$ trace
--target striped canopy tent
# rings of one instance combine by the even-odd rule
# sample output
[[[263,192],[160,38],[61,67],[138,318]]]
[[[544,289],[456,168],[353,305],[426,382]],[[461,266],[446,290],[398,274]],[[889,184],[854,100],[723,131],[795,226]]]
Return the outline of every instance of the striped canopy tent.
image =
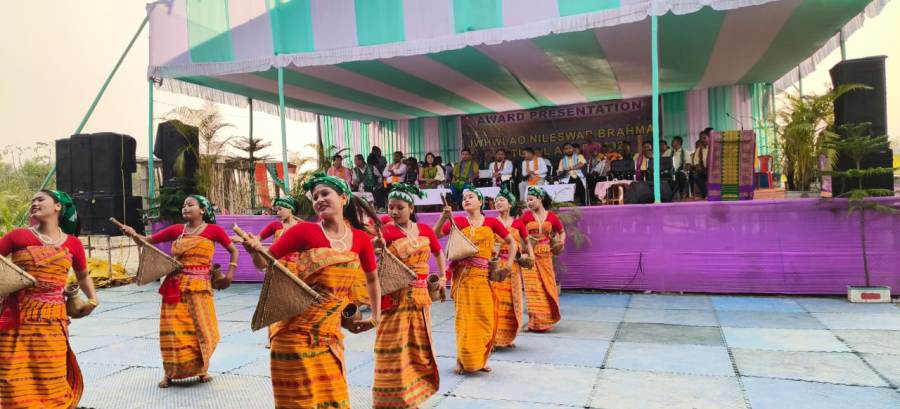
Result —
[[[150,4],[150,77],[163,79],[165,89],[224,102],[244,103],[248,96],[272,112],[283,97],[283,107],[318,114],[323,143],[366,151],[370,144],[404,147],[410,153],[434,151],[452,160],[458,147],[458,116],[662,94],[666,135],[693,135],[707,125],[736,128],[723,114],[737,113],[766,135],[765,120],[772,109],[773,88],[784,88],[815,69],[815,64],[884,6],[887,0],[232,0],[165,0]],[[657,32],[658,48],[652,48],[653,32]],[[651,81],[658,66],[658,87]],[[657,65],[651,56],[658,50]]]

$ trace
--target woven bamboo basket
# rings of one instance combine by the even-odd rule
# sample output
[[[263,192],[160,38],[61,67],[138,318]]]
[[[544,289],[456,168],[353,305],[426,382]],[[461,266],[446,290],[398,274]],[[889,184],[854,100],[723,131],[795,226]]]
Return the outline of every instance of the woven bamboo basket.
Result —
[[[23,289],[31,287],[37,284],[37,280],[5,257],[0,256],[0,299],[7,297],[12,294]]]
[[[151,244],[141,240],[139,265],[135,281],[139,287],[160,279],[169,274],[179,270],[183,267],[181,263],[166,254]]]
[[[322,300],[324,295],[318,293],[267,252],[262,252],[261,255],[270,263],[271,268],[267,271],[257,306],[251,321],[251,331],[256,331],[277,322],[283,321],[303,313],[306,309]],[[233,225],[232,230],[240,237],[245,240],[249,240],[250,236],[237,225]]]
[[[405,264],[389,251],[382,249],[378,249],[379,260],[377,272],[382,293],[385,294],[390,294],[397,291],[408,288],[409,284],[417,278],[416,273],[409,269]]]

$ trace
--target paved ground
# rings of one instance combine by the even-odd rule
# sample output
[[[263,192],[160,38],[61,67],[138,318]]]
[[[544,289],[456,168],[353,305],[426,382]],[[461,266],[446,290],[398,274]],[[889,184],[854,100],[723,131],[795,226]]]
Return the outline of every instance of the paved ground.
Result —
[[[566,293],[562,297],[564,322],[551,334],[522,334],[515,348],[496,352],[491,361],[494,372],[462,378],[451,373],[455,353],[451,302],[433,308],[434,336],[441,372],[441,393],[429,402],[429,407],[448,408],[752,408],[757,409],[900,408],[900,309],[892,305],[852,305],[840,299],[718,296],[688,296]],[[123,287],[101,291],[102,306],[92,317],[72,323],[72,341],[87,382],[82,406],[101,408],[273,408],[264,330],[254,334],[248,329],[260,286],[238,285],[216,295],[222,341],[210,365],[217,378],[210,384],[181,385],[162,391],[155,386],[162,374],[158,345],[158,313],[160,300],[155,287]],[[369,408],[373,366],[374,332],[346,337],[349,383],[354,408]]]

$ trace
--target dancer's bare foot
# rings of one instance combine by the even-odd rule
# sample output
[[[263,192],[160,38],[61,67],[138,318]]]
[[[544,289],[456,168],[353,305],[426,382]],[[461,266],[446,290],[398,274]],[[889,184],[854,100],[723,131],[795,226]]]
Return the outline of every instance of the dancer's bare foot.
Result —
[[[457,364],[454,370],[454,373],[457,375],[461,375],[465,374],[465,372],[461,365],[459,364]]]
[[[158,387],[161,388],[167,388],[171,386],[170,380],[168,377],[164,377],[162,381],[159,382]]]
[[[479,370],[479,371],[488,373],[492,371],[492,370],[489,366],[485,366],[485,367]]]
[[[212,381],[213,377],[207,373],[205,374],[203,374],[199,375],[199,382],[202,383],[207,383],[211,381]]]

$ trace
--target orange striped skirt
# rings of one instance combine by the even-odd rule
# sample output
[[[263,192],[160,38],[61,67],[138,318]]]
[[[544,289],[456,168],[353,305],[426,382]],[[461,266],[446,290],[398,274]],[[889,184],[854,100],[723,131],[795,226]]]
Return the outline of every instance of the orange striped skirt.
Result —
[[[430,298],[426,288],[409,288],[404,294],[393,295],[397,301],[394,307],[382,313],[382,319],[377,330],[375,348],[375,370],[373,390],[373,408],[405,409],[417,407],[438,391],[439,385],[439,377],[437,365],[432,346],[430,314]]]
[[[487,269],[473,266],[464,266],[462,272],[455,271],[452,290],[452,297],[455,303],[455,313],[457,360],[464,371],[471,372],[480,370],[486,367],[488,359],[492,351],[496,334],[497,310],[496,299],[489,281]]]
[[[68,323],[63,321],[33,321],[27,320],[19,324],[18,328],[0,331],[0,409],[68,409],[76,406],[82,396],[83,384],[81,373],[74,354],[68,343]]]
[[[360,271],[357,273],[351,288],[350,302],[359,305],[369,305],[370,303],[368,295],[367,281],[364,273]]]
[[[275,331],[271,341],[271,370],[275,407],[279,409],[296,409],[319,408],[339,409],[350,408],[348,386],[345,378],[344,349],[340,340],[335,338],[334,342],[314,342],[313,337],[320,341],[324,340],[308,333],[285,327]]]
[[[501,282],[491,282],[496,297],[498,310],[497,333],[494,345],[498,347],[508,347],[513,346],[522,324],[523,311],[522,298],[522,294],[523,290],[522,286],[521,269],[517,263],[515,263],[509,278]]]
[[[555,273],[553,267],[551,253],[542,251],[535,254],[535,268],[522,270],[528,314],[528,327],[529,331],[542,332],[551,331],[561,319]]]
[[[162,304],[161,310],[160,333],[160,346],[165,376],[171,379],[182,379],[202,375],[208,371],[210,359],[220,339],[212,293],[208,291],[190,291],[181,293],[181,300],[176,304]]]

